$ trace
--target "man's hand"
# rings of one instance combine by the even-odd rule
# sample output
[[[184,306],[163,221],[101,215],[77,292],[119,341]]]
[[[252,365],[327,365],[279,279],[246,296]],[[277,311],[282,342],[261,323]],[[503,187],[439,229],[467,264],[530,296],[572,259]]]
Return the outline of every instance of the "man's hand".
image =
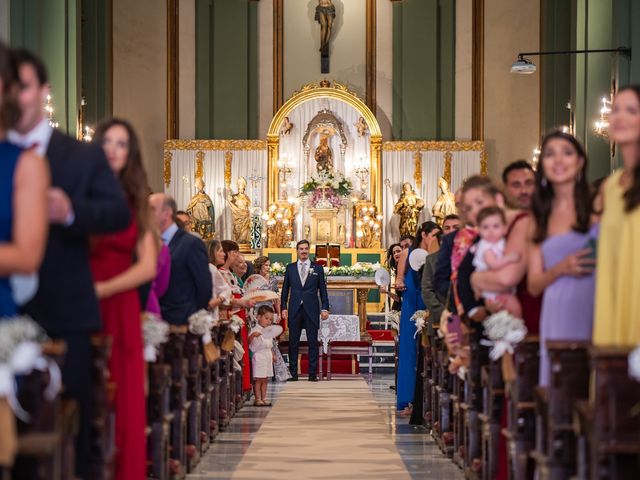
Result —
[[[329,312],[326,310],[322,310],[320,316],[322,320],[324,320],[328,319],[329,315]]]
[[[281,313],[281,318],[286,321],[287,319],[288,321],[288,311],[286,310],[282,310]]]
[[[55,187],[49,189],[48,196],[48,207],[49,219],[52,224],[64,225],[66,226],[71,225],[74,213],[71,202],[67,194],[62,189]]]

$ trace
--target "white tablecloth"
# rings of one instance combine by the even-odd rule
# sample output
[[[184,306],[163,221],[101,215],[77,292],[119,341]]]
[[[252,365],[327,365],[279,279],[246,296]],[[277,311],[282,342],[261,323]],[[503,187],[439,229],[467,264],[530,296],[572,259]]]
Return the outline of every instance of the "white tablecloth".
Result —
[[[328,320],[321,320],[318,335],[319,339],[323,344],[323,349],[326,354],[329,341],[360,341],[359,318],[357,315],[329,315]],[[302,331],[301,341],[306,341],[306,332]]]

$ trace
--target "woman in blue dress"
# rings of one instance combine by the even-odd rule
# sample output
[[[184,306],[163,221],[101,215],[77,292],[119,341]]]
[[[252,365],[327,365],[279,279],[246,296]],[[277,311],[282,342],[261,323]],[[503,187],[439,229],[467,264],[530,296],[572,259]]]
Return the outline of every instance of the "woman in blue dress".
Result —
[[[47,231],[47,195],[49,184],[48,168],[44,159],[32,151],[24,151],[5,140],[7,131],[18,121],[20,114],[17,103],[17,94],[19,90],[18,77],[8,48],[0,42],[0,319],[15,316],[18,312],[18,308],[14,300],[9,279],[13,274],[32,274],[36,272],[44,254]]]
[[[416,234],[413,245],[405,255],[404,251],[399,261],[398,277],[396,281],[396,289],[403,290],[400,323],[398,363],[397,409],[403,411],[404,416],[410,414],[415,391],[417,359],[418,351],[415,337],[416,331],[415,323],[410,319],[416,311],[426,309],[421,294],[421,271],[413,270],[409,264],[409,256],[413,250],[420,248],[426,251],[432,240],[433,234],[440,231],[439,226],[430,220],[422,224]]]

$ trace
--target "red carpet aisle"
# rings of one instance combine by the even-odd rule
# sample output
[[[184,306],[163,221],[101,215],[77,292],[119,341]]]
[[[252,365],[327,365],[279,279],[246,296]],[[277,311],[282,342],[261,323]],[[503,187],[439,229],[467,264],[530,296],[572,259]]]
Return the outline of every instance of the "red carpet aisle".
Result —
[[[311,384],[303,381],[286,385],[235,472],[232,479],[271,479],[282,478],[327,479],[411,479],[397,450],[381,410],[364,380],[322,382]]]

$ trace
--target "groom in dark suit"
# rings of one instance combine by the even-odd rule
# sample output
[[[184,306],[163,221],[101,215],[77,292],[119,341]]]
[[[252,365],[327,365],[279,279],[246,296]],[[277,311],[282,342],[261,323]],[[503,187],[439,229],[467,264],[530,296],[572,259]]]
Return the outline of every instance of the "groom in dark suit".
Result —
[[[323,268],[309,260],[310,243],[306,240],[301,240],[296,245],[298,260],[288,265],[285,272],[281,300],[282,316],[289,323],[289,366],[292,377],[291,381],[298,381],[298,353],[301,330],[305,329],[309,347],[309,381],[318,381],[318,333],[320,318],[324,320],[329,316],[329,306],[327,289]]]

